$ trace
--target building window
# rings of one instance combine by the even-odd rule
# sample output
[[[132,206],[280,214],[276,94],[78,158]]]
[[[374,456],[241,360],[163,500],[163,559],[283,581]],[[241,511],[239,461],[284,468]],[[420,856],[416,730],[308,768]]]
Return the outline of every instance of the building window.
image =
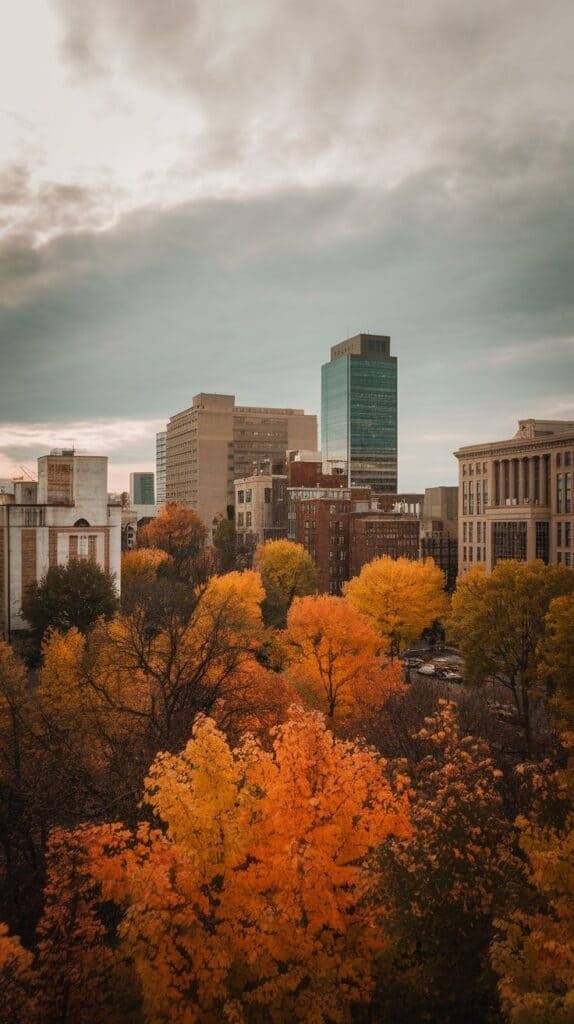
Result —
[[[562,562],[562,553],[563,552],[559,551],[557,553],[557,564],[561,564]]]
[[[464,480],[463,485],[463,515],[468,514],[468,482]]]
[[[571,553],[567,551],[564,555],[564,562],[565,566],[570,567],[571,565]]]
[[[479,516],[482,512],[481,504],[482,492],[482,481],[477,481],[476,488],[477,486],[476,497],[476,511]]]
[[[557,483],[557,502],[556,509],[558,513],[563,513],[563,478],[562,474],[558,474],[556,479]]]
[[[556,526],[556,542],[558,547],[562,547],[562,523],[558,522]]]
[[[239,511],[238,516],[238,527],[243,527],[244,523],[244,513]]]
[[[252,523],[252,514],[250,511],[246,512],[246,527],[251,527]]]
[[[571,543],[571,524],[572,523],[568,522],[564,524],[564,547],[570,547]]]
[[[527,540],[527,525],[525,521],[511,522],[494,522],[492,539],[493,543],[493,566],[498,560],[513,559],[526,562]]]
[[[251,503],[252,501],[252,489],[247,489],[246,491],[245,498],[245,502],[247,503]]]
[[[471,547],[469,547],[468,552],[468,558],[469,562],[472,562],[473,560],[473,548]]]
[[[272,500],[272,489],[268,487],[267,486],[264,490],[264,501],[266,504],[270,504]]]
[[[565,512],[569,514],[572,510],[572,475],[570,472],[565,474]]]
[[[556,466],[559,467],[562,465],[562,460],[561,455],[559,452],[556,456]]]
[[[571,464],[571,452],[569,451],[564,453],[564,465],[566,466],[570,466]]]
[[[472,515],[474,514],[474,488],[471,482],[469,486],[469,514]]]
[[[477,534],[476,539],[478,544],[482,543],[481,528],[481,522],[477,522]]]
[[[465,546],[463,549],[463,561],[466,562],[467,562],[467,549]]]
[[[96,561],[97,555],[97,539],[95,535],[93,535],[88,537],[88,558],[93,561]]]
[[[464,521],[463,526],[463,541],[466,542],[467,540],[467,531],[468,527],[466,521]]]
[[[473,543],[474,538],[474,534],[473,523],[471,522],[468,527],[468,542]]]
[[[245,494],[243,490],[239,490],[238,493],[238,502],[239,504],[243,504],[245,500]]]
[[[536,551],[535,555],[536,559],[540,559],[547,565],[549,561],[549,526],[548,522],[538,522],[535,524],[536,534]]]

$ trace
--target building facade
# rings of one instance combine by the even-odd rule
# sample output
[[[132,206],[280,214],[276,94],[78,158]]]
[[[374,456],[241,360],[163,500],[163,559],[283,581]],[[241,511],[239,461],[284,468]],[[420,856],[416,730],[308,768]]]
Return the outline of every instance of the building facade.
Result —
[[[416,561],[419,557],[420,520],[417,515],[406,513],[384,513],[373,511],[369,513],[351,513],[349,528],[349,565],[350,579],[358,575],[364,565],[376,558],[387,557],[394,559],[405,558]]]
[[[397,439],[397,358],[390,355],[390,336],[360,334],[331,347],[331,360],[322,367],[322,395],[321,404],[322,454],[324,460],[343,462],[348,466],[348,486],[370,487],[376,493],[396,493],[398,484]]]
[[[285,538],[287,534],[287,476],[272,474],[264,471],[235,481],[235,525],[239,545],[254,547],[267,541]]]
[[[438,486],[426,489],[423,503],[421,523],[420,554],[422,559],[432,558],[445,575],[446,588],[450,593],[455,589],[458,572],[458,488],[454,486]]]
[[[517,433],[512,439],[463,447],[454,453],[459,463],[458,549],[460,574],[479,562],[490,572],[501,559],[528,561],[538,558],[547,563],[573,565],[573,525],[572,486],[574,454],[574,421],[519,420]]]
[[[151,506],[155,505],[155,484],[154,473],[148,472],[135,472],[130,474],[130,498],[132,506]]]
[[[156,434],[156,477],[155,481],[156,489],[156,504],[160,507],[166,503],[166,447],[167,431],[161,431]]]
[[[22,601],[27,587],[45,576],[50,567],[66,564],[72,558],[92,559],[105,571],[114,574],[118,591],[120,586],[121,528],[121,509],[119,504],[109,504],[107,488],[107,457],[78,456],[71,450],[62,450],[38,459],[38,482],[17,482],[14,494],[3,494],[0,503],[0,636],[8,640],[13,633],[28,628],[21,612]]]
[[[251,476],[254,466],[268,461],[272,475],[285,472],[286,452],[291,449],[315,450],[317,446],[317,416],[305,414],[303,410],[236,406],[234,395],[199,394],[195,396],[191,407],[171,417],[167,426],[166,451],[166,501],[184,504],[197,512],[210,532],[218,519],[234,514],[234,480]]]

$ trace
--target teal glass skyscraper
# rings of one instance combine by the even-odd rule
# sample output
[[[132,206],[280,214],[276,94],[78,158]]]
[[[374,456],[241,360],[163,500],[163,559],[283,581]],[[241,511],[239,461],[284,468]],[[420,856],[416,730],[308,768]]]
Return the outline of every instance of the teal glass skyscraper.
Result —
[[[352,486],[369,487],[376,493],[397,493],[397,358],[390,355],[390,337],[370,334],[360,334],[331,347],[331,361],[322,366],[322,404],[321,427],[323,461],[346,461],[348,470],[348,481]]]

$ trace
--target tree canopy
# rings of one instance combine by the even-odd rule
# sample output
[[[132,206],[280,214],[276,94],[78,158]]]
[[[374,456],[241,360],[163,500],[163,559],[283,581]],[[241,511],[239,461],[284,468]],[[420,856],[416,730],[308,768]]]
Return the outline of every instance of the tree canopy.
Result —
[[[444,575],[431,558],[422,563],[404,558],[393,559],[384,556],[364,565],[359,575],[344,585],[344,593],[349,603],[370,620],[379,634],[384,640],[391,657],[397,656],[401,650],[420,637],[422,631],[445,614],[448,608],[448,598],[444,591]]]
[[[285,626],[287,613],[294,598],[316,593],[318,588],[318,572],[314,561],[301,544],[284,539],[269,541],[256,550],[255,565],[260,572],[266,596],[262,606],[265,622],[270,625],[281,628]]]
[[[63,565],[55,566],[49,569],[45,577],[30,587],[24,597],[22,605],[23,615],[40,638],[49,627],[64,631],[74,627],[85,633],[99,618],[110,619],[118,607],[118,597],[113,577],[91,559],[74,559]]]

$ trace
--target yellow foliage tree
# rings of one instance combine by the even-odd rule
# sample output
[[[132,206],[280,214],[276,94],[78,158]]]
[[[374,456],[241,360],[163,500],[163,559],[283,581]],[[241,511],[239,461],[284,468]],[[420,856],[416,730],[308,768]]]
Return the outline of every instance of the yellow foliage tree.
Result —
[[[145,1019],[219,1024],[220,1020],[351,1022],[353,1005],[368,1000],[381,939],[373,925],[367,894],[372,884],[370,853],[390,834],[405,837],[409,832],[406,798],[389,787],[384,762],[373,752],[333,737],[319,714],[293,709],[289,721],[276,731],[272,752],[248,737],[233,751],[211,720],[199,719],[186,749],[179,755],[159,754],[146,782],[146,797],[158,820],[158,828],[143,823],[133,835],[115,826],[103,826],[80,833],[77,840],[90,852],[92,876],[102,884],[101,898],[113,900],[126,910],[119,928],[121,955],[132,960],[142,989]]]
[[[122,586],[131,585],[141,582],[148,582],[153,581],[160,566],[171,563],[171,556],[162,549],[149,547],[135,549],[122,554],[121,563],[121,574]]]
[[[498,563],[492,573],[486,574],[481,566],[467,573],[460,579],[452,601],[452,609],[448,625],[450,634],[458,644],[465,659],[465,679],[471,683],[481,684],[488,679],[494,679],[510,690],[523,726],[527,757],[533,754],[533,740],[531,724],[531,703],[541,695],[539,672],[539,646],[545,634],[547,613],[553,598],[574,594],[574,573],[562,565],[546,565],[541,561],[526,563],[513,560],[503,560]]]
[[[341,597],[321,595],[296,598],[290,608],[287,619],[286,638],[289,654],[289,677],[308,702],[327,714],[329,718],[345,718],[356,713],[365,701],[379,711],[390,694],[401,688],[400,669],[383,664],[380,652],[383,643],[368,620]]]
[[[283,628],[290,605],[295,597],[316,593],[318,588],[318,573],[314,561],[301,544],[284,539],[268,542],[258,548],[255,555],[255,566],[260,572],[266,596],[263,607],[265,621],[270,625]]]
[[[444,575],[431,558],[422,563],[403,558],[394,559],[383,557],[375,559],[363,567],[359,576],[345,584],[344,593],[349,603],[370,620],[379,634],[383,637],[392,659],[414,641],[436,620],[444,616],[448,608],[448,598],[444,591]]]
[[[545,634],[539,644],[538,653],[539,663],[538,668],[540,680],[546,685],[551,707],[561,723],[569,730],[574,729],[574,594],[555,598],[550,602],[545,624]]]

